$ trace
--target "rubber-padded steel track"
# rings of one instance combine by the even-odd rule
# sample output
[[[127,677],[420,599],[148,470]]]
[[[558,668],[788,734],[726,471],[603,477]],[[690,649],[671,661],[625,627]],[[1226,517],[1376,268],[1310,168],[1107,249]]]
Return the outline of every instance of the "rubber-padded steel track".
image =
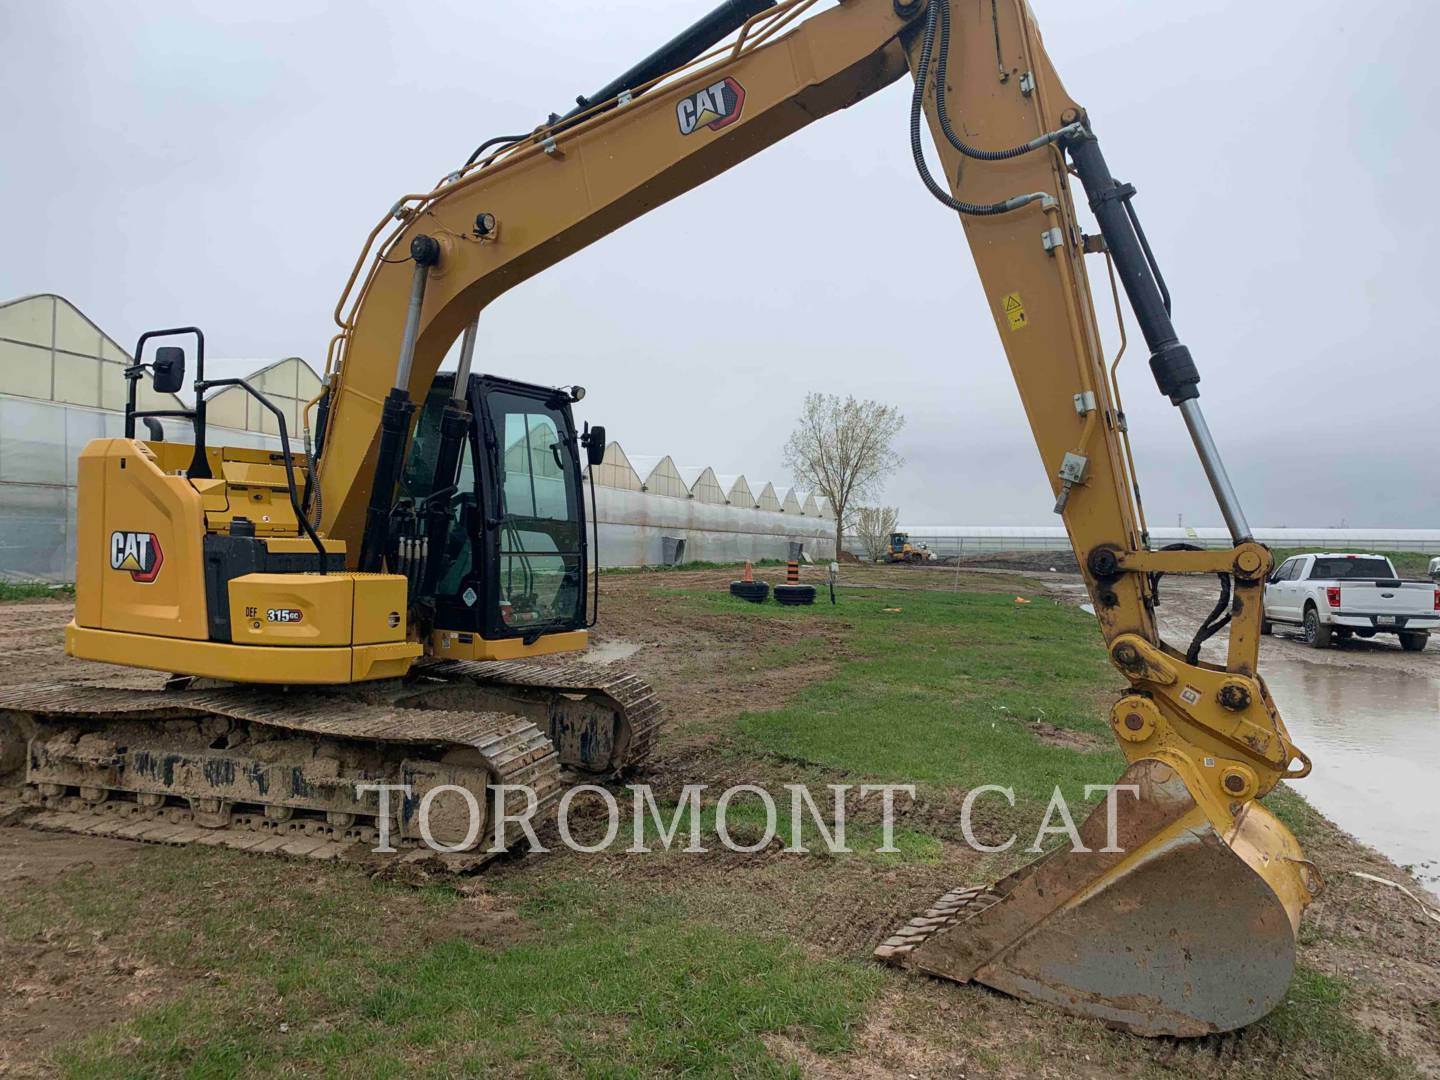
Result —
[[[636,675],[609,667],[582,663],[559,664],[533,661],[477,661],[422,659],[412,670],[418,675],[452,682],[469,681],[477,685],[538,691],[554,695],[576,695],[613,713],[617,721],[616,760],[609,771],[618,772],[638,767],[651,757],[663,717],[662,707],[650,685]],[[551,740],[560,741],[551,729]]]
[[[0,713],[18,713],[40,739],[74,722],[104,733],[107,726],[124,722],[147,724],[178,720],[222,718],[280,732],[357,745],[407,746],[435,760],[451,749],[466,748],[479,754],[491,784],[525,785],[536,793],[538,818],[561,794],[559,761],[547,736],[525,717],[496,712],[465,713],[374,704],[348,694],[313,690],[278,691],[239,686],[200,690],[135,690],[88,686],[13,686],[0,690]],[[331,827],[311,817],[273,822],[257,812],[237,812],[229,823],[219,828],[201,827],[190,810],[176,805],[143,806],[124,798],[91,802],[68,794],[46,793],[33,786],[24,795],[30,805],[47,811],[31,819],[37,826],[169,843],[215,843],[252,850],[326,858],[351,845],[373,841],[374,828]],[[525,793],[511,792],[505,808],[511,814],[525,811]],[[524,833],[511,823],[504,835],[504,848],[517,843]],[[149,750],[158,755],[172,751],[158,740]],[[394,836],[394,847],[414,846],[414,841]],[[486,853],[470,852],[472,861]]]

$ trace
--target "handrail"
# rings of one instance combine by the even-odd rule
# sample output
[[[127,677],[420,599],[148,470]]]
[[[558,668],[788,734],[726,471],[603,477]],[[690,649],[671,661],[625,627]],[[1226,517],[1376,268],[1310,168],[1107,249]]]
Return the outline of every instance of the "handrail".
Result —
[[[300,530],[310,539],[318,554],[320,575],[327,574],[328,553],[301,505],[294,475],[294,462],[283,412],[266,397],[243,379],[233,378],[209,381],[197,380],[195,386],[197,398],[206,390],[235,386],[242,388],[273,414],[277,422],[282,453],[285,460],[285,472],[290,503]]]
[[[427,193],[413,192],[400,196],[368,234],[335,307],[334,319],[340,330],[333,359],[336,366],[343,361],[344,344],[353,329],[354,317],[379,265],[400,238],[414,218],[448,196],[500,171],[545,152],[547,140],[587,133],[622,112],[612,107],[616,98],[590,103],[589,108],[568,119],[536,128],[525,140],[498,149],[493,155],[446,177]],[[630,89],[637,96],[680,76],[690,78],[725,65],[760,48],[773,44],[779,31],[815,4],[818,0],[785,0],[781,3],[746,22],[736,43],[724,44],[656,78]],[[757,21],[764,22],[771,21],[757,36],[746,36]],[[357,294],[354,290],[368,259],[371,265]],[[392,224],[394,230],[376,246],[377,239]],[[327,353],[327,374],[332,361]]]

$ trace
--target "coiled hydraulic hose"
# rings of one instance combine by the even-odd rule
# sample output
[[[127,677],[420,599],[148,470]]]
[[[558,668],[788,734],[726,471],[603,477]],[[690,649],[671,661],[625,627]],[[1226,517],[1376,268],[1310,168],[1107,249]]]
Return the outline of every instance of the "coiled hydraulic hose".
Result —
[[[910,139],[913,158],[918,172],[925,186],[936,199],[953,210],[972,216],[989,216],[1009,212],[1034,202],[1051,198],[1045,191],[1014,196],[1001,202],[985,204],[971,203],[956,199],[936,182],[925,162],[921,134],[921,119],[925,89],[935,44],[938,24],[937,9],[946,9],[946,21],[948,25],[948,0],[932,0],[926,22],[919,61],[914,75],[915,87],[912,99],[910,122]],[[943,81],[937,81],[937,100],[943,100],[944,92]],[[1014,152],[1006,152],[1004,156],[1014,156]],[[1023,147],[1019,152],[1027,152]]]

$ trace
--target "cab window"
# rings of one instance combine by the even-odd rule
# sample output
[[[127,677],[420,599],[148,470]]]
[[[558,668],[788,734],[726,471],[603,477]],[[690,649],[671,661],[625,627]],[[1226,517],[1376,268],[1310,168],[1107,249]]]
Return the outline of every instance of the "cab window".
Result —
[[[501,626],[517,632],[547,624],[577,625],[583,618],[583,551],[580,533],[579,493],[575,481],[577,470],[572,459],[573,436],[564,413],[549,407],[541,400],[496,389],[486,395],[498,456],[498,615]]]

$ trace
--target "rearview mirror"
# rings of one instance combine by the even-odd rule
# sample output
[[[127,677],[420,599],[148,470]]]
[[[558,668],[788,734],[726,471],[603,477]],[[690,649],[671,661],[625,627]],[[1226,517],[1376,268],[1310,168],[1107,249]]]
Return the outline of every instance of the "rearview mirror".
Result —
[[[597,466],[603,462],[607,445],[606,438],[606,428],[602,425],[597,425],[589,429],[582,437],[582,441],[587,451],[587,460],[590,466]]]
[[[183,387],[185,375],[185,354],[183,349],[174,346],[157,347],[152,367],[152,386],[157,393],[176,393]]]

